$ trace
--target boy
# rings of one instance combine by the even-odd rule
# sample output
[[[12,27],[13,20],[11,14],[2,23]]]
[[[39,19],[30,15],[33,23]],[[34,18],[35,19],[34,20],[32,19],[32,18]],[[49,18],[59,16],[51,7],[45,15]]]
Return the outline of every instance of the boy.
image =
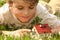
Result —
[[[33,27],[34,24],[36,24],[36,23],[33,23],[33,20],[35,22],[35,18],[37,17],[40,20],[38,23],[41,23],[41,24],[48,24],[52,28],[52,32],[55,32],[56,31],[56,32],[60,30],[60,27],[59,26],[60,26],[60,21],[56,18],[57,17],[51,14],[49,14],[49,12],[46,10],[46,8],[40,4],[38,4],[38,2],[39,0],[7,0],[7,3],[3,7],[0,8],[0,24],[4,24],[4,25],[13,26],[13,28],[17,29],[16,28],[21,28],[19,30],[16,30],[16,31],[10,31],[10,32],[9,31],[2,31],[3,34],[9,35],[8,34],[15,34],[16,35],[17,34],[23,35],[23,32],[30,32],[30,30]],[[41,21],[40,19],[42,19]],[[7,32],[5,33],[5,32]],[[37,4],[38,4],[38,5]],[[10,27],[11,28],[11,27]],[[57,29],[57,30],[56,30]]]

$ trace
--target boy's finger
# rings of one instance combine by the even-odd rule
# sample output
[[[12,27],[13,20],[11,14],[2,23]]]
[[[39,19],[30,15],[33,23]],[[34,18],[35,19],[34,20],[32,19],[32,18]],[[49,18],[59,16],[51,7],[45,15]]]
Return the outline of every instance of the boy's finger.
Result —
[[[31,30],[29,29],[22,29],[22,31],[31,32]]]
[[[20,29],[15,31],[27,32],[31,32],[31,30],[29,29]]]

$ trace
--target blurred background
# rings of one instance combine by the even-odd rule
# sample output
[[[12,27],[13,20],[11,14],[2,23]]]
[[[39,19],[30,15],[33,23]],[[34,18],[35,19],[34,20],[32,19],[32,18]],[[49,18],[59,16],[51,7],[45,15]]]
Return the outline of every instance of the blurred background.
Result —
[[[0,7],[7,2],[6,1],[6,0],[0,0]]]
[[[60,0],[41,0],[38,2],[45,6],[50,13],[57,16],[59,20],[60,18]]]

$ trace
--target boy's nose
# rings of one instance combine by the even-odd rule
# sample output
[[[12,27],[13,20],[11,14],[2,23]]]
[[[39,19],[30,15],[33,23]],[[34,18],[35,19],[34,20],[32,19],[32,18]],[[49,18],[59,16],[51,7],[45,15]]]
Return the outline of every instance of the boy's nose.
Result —
[[[26,15],[30,14],[29,13],[29,10],[25,10],[24,13]]]

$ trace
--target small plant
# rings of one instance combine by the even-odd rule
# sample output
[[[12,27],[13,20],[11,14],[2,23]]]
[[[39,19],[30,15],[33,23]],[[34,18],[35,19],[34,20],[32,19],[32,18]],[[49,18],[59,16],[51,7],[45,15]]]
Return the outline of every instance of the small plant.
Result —
[[[0,7],[4,5],[3,4],[7,3],[6,2],[6,0],[0,0]]]

